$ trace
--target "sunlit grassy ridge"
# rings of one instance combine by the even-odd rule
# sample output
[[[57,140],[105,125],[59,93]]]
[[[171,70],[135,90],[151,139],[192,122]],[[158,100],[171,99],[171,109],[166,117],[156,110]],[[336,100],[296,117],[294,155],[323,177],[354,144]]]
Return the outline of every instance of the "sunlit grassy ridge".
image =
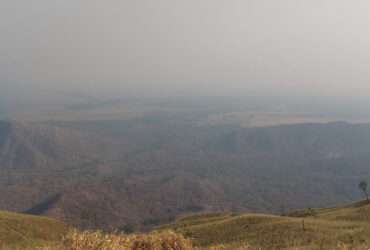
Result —
[[[355,203],[337,207],[328,208],[310,209],[315,213],[312,216],[323,219],[332,220],[336,220],[358,222],[366,222],[370,223],[370,201],[363,201]]]
[[[213,246],[221,246],[225,249],[236,249],[240,247],[251,249],[345,249],[370,249],[370,206],[368,202],[361,202],[345,206],[325,209],[309,209],[295,212],[290,216],[277,216],[258,214],[243,214],[239,215],[231,214],[216,214],[212,215],[196,216],[180,219],[174,224],[162,227],[165,229],[171,229],[178,233],[182,234],[186,237],[192,239],[194,245],[204,249],[208,249]]]
[[[0,240],[3,249],[80,250],[227,250],[272,250],[276,249],[297,250],[366,250],[370,249],[370,202],[365,201],[338,207],[319,209],[307,209],[293,212],[287,216],[279,216],[260,214],[237,214],[227,213],[196,215],[178,219],[175,223],[163,226],[148,234],[134,234],[108,233],[88,231],[84,232],[73,230],[69,230],[61,223],[47,218],[0,212]]]
[[[55,220],[43,217],[25,215],[21,214],[0,211],[0,249],[30,249],[34,247],[41,246],[44,244],[58,244],[67,231],[67,227],[62,223]]]

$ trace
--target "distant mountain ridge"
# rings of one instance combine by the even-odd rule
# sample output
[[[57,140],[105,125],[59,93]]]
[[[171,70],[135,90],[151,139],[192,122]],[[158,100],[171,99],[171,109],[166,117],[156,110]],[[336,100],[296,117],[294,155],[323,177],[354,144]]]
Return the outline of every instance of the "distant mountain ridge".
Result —
[[[233,126],[193,126],[186,123],[168,121],[161,119],[139,119],[134,121],[97,121],[40,123],[0,122],[0,188],[2,192],[0,199],[0,209],[23,211],[50,216],[84,228],[149,228],[160,223],[171,221],[180,214],[189,214],[201,212],[236,211],[280,212],[296,208],[323,206],[358,199],[361,194],[356,187],[360,180],[370,178],[370,125],[358,125],[343,123],[289,125],[260,128],[240,128]]]

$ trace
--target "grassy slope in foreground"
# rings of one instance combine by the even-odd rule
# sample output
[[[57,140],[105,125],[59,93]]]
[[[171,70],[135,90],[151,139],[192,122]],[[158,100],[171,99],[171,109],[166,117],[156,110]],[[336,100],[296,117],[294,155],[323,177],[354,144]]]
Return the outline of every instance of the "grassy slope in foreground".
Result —
[[[322,209],[310,209],[299,211],[288,216],[278,216],[254,214],[244,214],[240,215],[226,214],[201,215],[184,218],[179,220],[174,224],[162,227],[166,229],[171,229],[192,239],[195,244],[203,248],[207,248],[211,246],[223,245],[227,249],[236,249],[241,246],[248,245],[250,249],[347,249],[343,246],[354,247],[353,249],[361,249],[365,246],[370,246],[370,202],[360,202],[353,204],[341,207]]]
[[[102,249],[109,250],[193,250],[192,243],[188,240],[184,239],[181,235],[177,235],[171,232],[155,232],[148,234],[134,234],[130,235],[118,234],[105,234],[102,232],[80,232],[74,229],[69,229],[62,223],[55,220],[44,217],[27,215],[23,214],[0,211],[0,250],[72,250],[98,250]]]
[[[0,211],[0,249],[30,249],[41,246],[45,244],[51,245],[60,241],[62,237],[67,231],[67,227],[62,223],[55,220],[43,217],[26,215],[22,214]]]
[[[192,239],[194,244],[202,249],[220,249],[225,250],[246,249],[250,250],[295,249],[309,250],[316,249],[338,249],[342,250],[349,249],[367,249],[370,244],[370,202],[361,202],[341,207],[319,209],[310,209],[298,211],[284,217],[280,216],[257,214],[216,214],[198,215],[180,219],[176,223],[161,227],[159,231],[170,229]],[[64,248],[60,237],[68,231],[63,224],[51,219],[5,212],[0,212],[0,240],[3,249],[36,249],[44,244],[48,245],[50,249],[71,249],[71,246]],[[198,249],[191,247],[191,243],[174,234],[164,232],[145,235],[106,235],[99,233],[83,233],[75,231],[75,235],[70,233],[69,243],[78,246],[72,249],[86,250],[95,249],[95,245],[107,244],[106,249],[135,249],[121,244],[121,243],[140,246],[147,246],[159,243],[160,245],[173,243],[179,247],[179,243],[184,243],[182,248],[134,248],[138,249],[179,249],[183,250]],[[223,246],[216,248],[209,248],[215,246]]]

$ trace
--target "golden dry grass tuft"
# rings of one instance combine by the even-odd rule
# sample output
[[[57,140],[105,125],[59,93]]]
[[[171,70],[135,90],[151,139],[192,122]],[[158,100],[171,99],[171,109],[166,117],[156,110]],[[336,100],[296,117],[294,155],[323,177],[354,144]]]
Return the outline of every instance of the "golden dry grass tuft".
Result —
[[[115,250],[195,250],[191,242],[183,237],[170,231],[162,232],[156,232],[148,234],[136,234],[128,235],[117,233],[112,233],[108,234],[99,231],[93,232],[88,231],[84,232],[80,232],[76,230],[72,230],[65,238],[62,245],[57,248],[55,246],[45,247],[41,250]]]

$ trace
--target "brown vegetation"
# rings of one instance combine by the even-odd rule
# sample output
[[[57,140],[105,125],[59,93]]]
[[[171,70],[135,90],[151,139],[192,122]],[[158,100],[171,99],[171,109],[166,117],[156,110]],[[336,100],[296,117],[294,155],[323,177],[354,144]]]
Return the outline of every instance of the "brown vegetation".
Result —
[[[51,246],[43,249],[44,250],[86,250],[191,250],[195,249],[190,241],[186,239],[182,236],[169,231],[169,232],[154,233],[148,234],[136,234],[128,235],[115,233],[108,234],[98,231],[94,232],[90,231],[80,232],[73,229],[65,238],[62,245],[56,248]]]
[[[22,212],[26,211],[35,215],[46,215],[82,229],[122,230],[126,232],[154,227],[174,220],[177,216],[186,214],[231,211],[254,211],[266,213],[286,213],[291,208],[317,207],[348,201],[349,197],[355,199],[361,197],[361,192],[355,188],[360,179],[368,179],[370,159],[370,125],[335,124],[282,126],[270,128],[247,128],[190,126],[177,116],[169,120],[164,117],[152,116],[142,120],[128,121],[55,122],[46,124],[35,124],[11,122],[0,122],[0,187],[2,194],[0,198],[0,209]]]

